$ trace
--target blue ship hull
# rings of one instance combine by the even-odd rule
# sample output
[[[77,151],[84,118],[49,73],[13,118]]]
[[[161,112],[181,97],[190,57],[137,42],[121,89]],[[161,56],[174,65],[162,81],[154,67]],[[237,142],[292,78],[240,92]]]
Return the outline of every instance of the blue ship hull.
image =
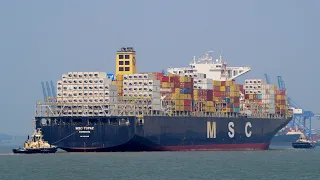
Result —
[[[122,151],[179,151],[202,150],[263,150],[268,149],[271,141],[275,134],[289,122],[291,118],[276,119],[268,118],[258,118],[232,117],[228,118],[208,117],[189,117],[155,116],[145,116],[143,122],[137,121],[135,117],[124,117],[96,117],[92,118],[74,117],[59,117],[48,120],[47,123],[41,123],[41,119],[36,119],[36,124],[37,128],[42,128],[44,139],[53,145],[55,145],[64,150],[70,152],[99,152]]]
[[[41,153],[39,154],[55,153],[57,150],[57,148],[46,148],[34,149],[30,149],[18,148],[16,149],[12,149],[13,153],[18,154],[37,154]]]

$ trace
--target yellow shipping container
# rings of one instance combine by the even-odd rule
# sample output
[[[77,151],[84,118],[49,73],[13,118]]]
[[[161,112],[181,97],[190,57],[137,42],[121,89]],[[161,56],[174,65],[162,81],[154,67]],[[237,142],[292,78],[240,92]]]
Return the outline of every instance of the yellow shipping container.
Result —
[[[239,96],[239,92],[230,92],[230,97],[238,97]]]
[[[285,100],[285,96],[281,95],[276,95],[276,100]]]
[[[219,81],[213,80],[212,82],[213,86],[221,86],[221,81]]]
[[[287,109],[287,106],[285,105],[280,105],[280,109]]]
[[[176,110],[179,111],[184,111],[184,106],[177,106]]]
[[[203,109],[207,112],[213,112],[213,107],[212,106],[208,106]]]
[[[197,101],[199,100],[198,96],[194,96],[194,100]]]
[[[235,84],[235,82],[233,81],[226,81],[226,86],[234,86]]]
[[[180,99],[177,99],[175,102],[176,106],[184,106],[184,101]]]
[[[175,88],[175,93],[180,94],[180,88]]]
[[[238,86],[234,86],[234,90],[235,92],[239,92],[240,91],[240,87]]]
[[[225,92],[226,91],[226,87],[224,86],[220,86],[220,90],[221,92]]]
[[[169,88],[170,87],[168,82],[162,82],[162,87],[165,88]]]
[[[198,89],[194,89],[193,92],[194,96],[197,96],[198,94]]]
[[[251,93],[249,96],[249,99],[253,99],[254,97],[253,93],[252,95]]]
[[[230,92],[235,92],[236,90],[236,86],[230,86]]]
[[[220,97],[213,97],[213,101],[218,102],[220,101]]]
[[[178,99],[178,97],[176,96],[179,96],[175,93],[172,93],[171,95],[171,99]]]
[[[180,76],[180,82],[182,83],[187,82],[191,82],[191,78],[190,77]]]

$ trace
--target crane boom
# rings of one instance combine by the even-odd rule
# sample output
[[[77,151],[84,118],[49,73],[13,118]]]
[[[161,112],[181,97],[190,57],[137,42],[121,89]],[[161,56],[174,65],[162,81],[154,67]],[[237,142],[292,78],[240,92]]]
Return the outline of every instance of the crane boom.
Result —
[[[55,87],[52,81],[50,82],[51,86],[51,92],[53,97],[56,97]]]
[[[43,94],[44,100],[45,103],[47,98],[47,93],[45,87],[44,82],[41,82]]]

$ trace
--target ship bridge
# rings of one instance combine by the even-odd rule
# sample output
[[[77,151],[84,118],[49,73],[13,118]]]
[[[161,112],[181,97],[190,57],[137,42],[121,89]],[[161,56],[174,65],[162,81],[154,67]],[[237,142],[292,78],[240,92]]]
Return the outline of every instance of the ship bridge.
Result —
[[[197,60],[194,56],[193,59],[190,63],[190,67],[182,68],[173,68],[171,67],[167,69],[168,73],[175,74],[183,76],[194,74],[201,73],[206,75],[206,78],[209,78],[213,80],[222,81],[230,81],[250,71],[252,69],[248,66],[240,67],[229,67],[227,66],[227,62],[223,61],[223,59],[222,55],[218,56],[220,57],[214,61],[210,55],[208,51],[205,55]]]

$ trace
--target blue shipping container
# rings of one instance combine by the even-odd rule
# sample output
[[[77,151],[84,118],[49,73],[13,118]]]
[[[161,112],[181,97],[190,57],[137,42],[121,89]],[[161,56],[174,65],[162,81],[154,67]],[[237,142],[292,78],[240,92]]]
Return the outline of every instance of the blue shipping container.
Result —
[[[230,98],[224,98],[224,100],[228,103],[230,103]]]
[[[116,80],[116,78],[115,74],[107,74],[107,78],[112,80],[112,81]]]
[[[181,88],[180,90],[180,94],[191,94],[191,89],[189,88]]]
[[[226,92],[230,92],[230,86],[226,86]]]

